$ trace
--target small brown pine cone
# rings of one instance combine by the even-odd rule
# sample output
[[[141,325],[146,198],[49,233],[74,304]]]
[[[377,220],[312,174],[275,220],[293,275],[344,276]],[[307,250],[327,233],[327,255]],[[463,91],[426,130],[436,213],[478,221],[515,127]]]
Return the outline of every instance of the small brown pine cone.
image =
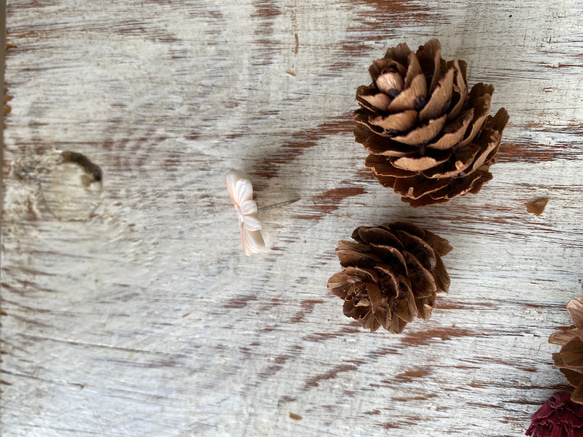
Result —
[[[356,99],[361,108],[353,114],[358,124],[354,132],[356,141],[363,144],[370,153],[365,163],[383,186],[392,188],[407,202],[416,207],[444,202],[469,192],[478,193],[482,186],[492,178],[489,168],[496,160],[501,141],[502,132],[509,118],[505,108],[500,109],[494,117],[488,115],[494,87],[479,82],[468,92],[466,75],[467,63],[461,60],[446,61],[441,58],[441,44],[434,38],[413,53],[405,43],[388,49],[383,59],[375,60],[369,69],[373,83],[369,86],[360,86],[357,90]]]
[[[343,268],[341,272],[335,274],[328,280],[328,289],[337,296],[344,300],[344,314],[359,321],[363,328],[375,331],[381,326],[393,333],[401,333],[406,325],[417,317],[428,320],[435,305],[436,293],[449,291],[450,279],[441,258],[453,249],[446,240],[413,224],[404,222],[398,222],[374,227],[358,227],[351,236],[357,242],[339,241],[336,253]]]
[[[561,371],[568,381],[575,389],[571,396],[571,400],[576,403],[583,404],[583,296],[568,302],[567,309],[575,325],[560,332],[552,334],[549,338],[549,343],[556,344],[562,346],[561,351],[552,355],[555,366],[559,367]]]

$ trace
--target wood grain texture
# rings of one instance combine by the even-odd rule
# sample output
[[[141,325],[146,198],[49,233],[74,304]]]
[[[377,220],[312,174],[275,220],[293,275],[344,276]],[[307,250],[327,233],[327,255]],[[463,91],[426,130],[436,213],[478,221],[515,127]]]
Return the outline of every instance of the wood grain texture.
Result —
[[[5,436],[522,436],[534,411],[565,381],[552,364],[548,334],[570,322],[564,304],[581,293],[583,236],[582,229],[583,37],[580,27],[583,5],[579,0],[477,1],[255,0],[137,1],[13,0],[8,3],[6,81],[13,111],[6,118],[2,242],[2,386],[0,429]],[[444,58],[466,59],[470,86],[481,81],[495,85],[492,108],[506,107],[511,116],[493,178],[477,196],[469,195],[444,204],[414,210],[376,182],[364,167],[365,150],[352,139],[355,88],[369,82],[367,67],[389,47],[405,41],[413,48],[436,36],[442,42]],[[444,260],[453,280],[449,294],[439,299],[431,321],[414,321],[401,336],[365,332],[342,314],[341,301],[326,291],[326,280],[340,268],[334,252],[337,240],[348,238],[354,227],[408,219],[448,239],[455,249]],[[45,198],[54,185],[55,149],[82,153],[104,170],[98,209],[72,202],[84,219],[58,220]],[[237,217],[227,195],[223,178],[231,167],[247,170],[253,180],[259,207],[300,196],[299,203],[261,213],[269,252],[246,258],[239,249]],[[527,213],[524,203],[543,197],[551,199],[540,217]],[[61,183],[81,184],[77,176]]]

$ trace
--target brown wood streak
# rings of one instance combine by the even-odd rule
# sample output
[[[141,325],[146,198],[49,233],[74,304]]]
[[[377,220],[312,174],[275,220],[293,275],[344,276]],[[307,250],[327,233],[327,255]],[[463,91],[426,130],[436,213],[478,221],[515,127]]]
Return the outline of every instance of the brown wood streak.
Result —
[[[415,23],[424,23],[433,19],[433,15],[429,13],[430,9],[421,3],[415,1],[407,0],[357,0],[352,3],[359,4],[372,5],[376,10],[377,14],[381,15],[385,19],[389,19],[399,21],[408,20]],[[385,30],[380,24],[377,30]]]
[[[438,395],[433,393],[428,393],[428,394],[420,396],[400,397],[393,397],[392,396],[391,401],[396,402],[400,402],[419,401],[425,401],[429,399],[438,397]]]
[[[253,0],[252,4],[255,10],[251,15],[251,18],[258,18],[264,21],[254,29],[254,34],[272,34],[272,29],[267,30],[262,27],[273,27],[273,20],[277,17],[281,15],[281,9],[273,2],[266,0]]]
[[[258,37],[255,41],[257,48],[253,51],[261,56],[254,58],[253,65],[268,65],[272,62],[272,58],[276,55],[278,49],[276,41],[274,39],[274,32],[273,27],[275,18],[281,15],[281,10],[272,2],[268,0],[254,0],[253,4],[255,11],[250,17],[258,19],[259,23],[255,28],[254,34]]]
[[[301,308],[296,314],[290,321],[293,323],[299,323],[303,321],[306,315],[311,314],[314,308],[317,304],[325,303],[327,301],[316,299],[306,299],[300,302]]]
[[[223,308],[230,309],[238,309],[246,307],[249,303],[258,300],[258,297],[252,294],[242,294],[228,300],[223,306]]]
[[[583,67],[583,64],[565,64],[559,63],[559,64],[555,66],[553,65],[544,65],[545,68],[553,68],[572,67]]]
[[[318,145],[318,141],[330,135],[336,135],[340,133],[351,133],[354,126],[354,122],[349,114],[341,117],[332,117],[320,123],[314,127],[292,134],[290,140],[281,145],[277,151],[266,156],[258,162],[249,170],[249,174],[261,178],[270,179],[276,177],[281,170],[281,166],[289,163],[301,156],[308,149]],[[257,183],[258,186],[264,185],[260,179]]]
[[[523,128],[523,134],[538,134],[543,133],[560,135],[563,137],[553,145],[548,145],[526,141],[520,141],[505,142],[504,137],[497,157],[499,162],[520,162],[533,163],[549,161],[560,159],[577,159],[580,153],[581,148],[579,144],[579,139],[583,134],[583,124],[571,124],[567,126],[558,126],[546,125],[536,122],[532,122],[525,125]]]
[[[517,162],[536,163],[561,159],[575,159],[580,152],[578,148],[571,146],[573,145],[545,146],[540,144],[528,143],[504,143],[504,140],[497,156],[498,163],[505,162]]]
[[[497,359],[492,357],[479,356],[474,358],[477,362],[482,361],[488,362],[511,367],[519,369],[522,371],[530,373],[536,373],[538,369],[536,367],[528,366],[517,363],[510,361],[506,361],[501,359]]]
[[[332,333],[327,332],[323,333],[317,333],[319,332],[311,333],[303,337],[303,340],[307,341],[316,342],[324,341],[340,337],[347,335],[354,334],[362,331],[362,329],[358,323],[359,322],[351,322],[351,326],[347,326],[343,327],[340,331]]]
[[[290,355],[281,355],[274,358],[274,364],[258,374],[263,378],[266,378],[274,375],[281,370],[282,370],[283,366],[291,357]]]
[[[410,346],[426,346],[436,341],[445,341],[462,337],[481,337],[486,335],[482,332],[476,331],[468,329],[464,329],[452,327],[453,328],[442,328],[422,330],[415,332],[405,332],[401,339],[402,344]]]
[[[307,380],[303,390],[307,390],[313,388],[318,387],[320,382],[336,378],[338,374],[352,371],[356,371],[359,367],[354,365],[341,364],[336,366],[330,370],[324,373],[315,376]]]
[[[469,302],[471,303],[463,302],[458,302],[450,300],[447,300],[443,298],[439,298],[437,302],[436,308],[440,310],[469,310],[478,308],[491,309],[495,309],[499,306],[493,302],[488,302],[484,301],[478,302]]]
[[[384,423],[378,423],[375,425],[382,427],[386,429],[399,429],[420,423],[423,419],[418,415],[412,414],[407,416],[407,419],[403,419],[396,422],[393,421]]]
[[[295,216],[296,219],[309,220],[317,220],[321,219],[335,211],[341,206],[340,203],[345,199],[363,194],[367,191],[362,187],[354,187],[349,186],[345,187],[335,188],[314,196],[310,199],[314,204],[309,208],[315,211],[313,214],[307,215],[304,214]]]
[[[420,367],[418,368],[414,368],[398,374],[394,376],[393,380],[381,381],[384,382],[391,383],[392,381],[402,383],[407,383],[411,382],[415,379],[419,378],[423,378],[430,375],[432,372],[431,368],[427,367]]]
[[[430,8],[422,6],[419,2],[408,0],[356,0],[351,3],[357,11],[358,18],[354,26],[348,29],[348,33],[353,35],[340,43],[345,54],[339,62],[331,68],[347,68],[347,64],[353,66],[364,53],[370,52],[371,48],[368,42],[373,41],[383,41],[389,37],[395,37],[402,26],[409,23],[421,24],[436,20],[436,15],[429,13]],[[362,66],[366,70],[372,60],[382,58],[384,52],[372,54],[369,64]],[[362,4],[374,8],[374,12],[363,11]],[[367,22],[367,27],[363,29],[362,22]],[[376,19],[370,22],[371,15]],[[362,35],[364,29],[367,36]]]
[[[9,94],[8,87],[6,81],[4,81],[3,88],[3,129],[7,128],[6,127],[6,117],[10,114],[12,107],[7,103],[14,97]],[[6,161],[5,154],[1,153],[0,154],[3,158],[2,167],[2,176],[0,180],[5,180],[8,176],[10,171],[10,167]],[[8,52],[17,46],[9,43],[5,43],[5,57],[8,56]],[[1,212],[2,208],[0,206],[0,219],[2,214]],[[5,69],[5,63],[1,67]],[[2,147],[4,147],[4,143],[2,140]]]
[[[270,365],[264,370],[258,374],[263,378],[267,378],[273,376],[283,369],[284,366],[287,361],[294,358],[302,351],[303,347],[299,345],[294,345],[289,347],[287,353],[278,355],[272,358],[274,364]]]

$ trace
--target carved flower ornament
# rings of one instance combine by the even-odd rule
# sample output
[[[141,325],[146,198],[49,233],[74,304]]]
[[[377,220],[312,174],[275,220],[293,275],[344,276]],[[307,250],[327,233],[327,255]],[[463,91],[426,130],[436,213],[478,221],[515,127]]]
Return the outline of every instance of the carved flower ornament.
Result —
[[[229,195],[236,209],[240,225],[241,244],[244,252],[248,256],[254,253],[258,253],[265,249],[265,244],[260,231],[262,227],[261,223],[257,217],[257,205],[253,198],[253,188],[251,183],[244,172],[232,168],[228,173],[226,179],[226,183]]]

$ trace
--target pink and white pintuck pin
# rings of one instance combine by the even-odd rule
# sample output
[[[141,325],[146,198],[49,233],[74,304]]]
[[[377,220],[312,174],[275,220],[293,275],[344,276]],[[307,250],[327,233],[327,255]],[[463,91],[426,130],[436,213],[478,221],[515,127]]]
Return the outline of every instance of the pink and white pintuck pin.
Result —
[[[244,252],[248,256],[254,253],[257,253],[265,249],[265,243],[261,233],[262,224],[257,217],[257,205],[253,198],[253,188],[251,183],[244,172],[232,168],[228,173],[226,179],[226,183],[230,197],[236,209],[240,225],[241,244]]]

